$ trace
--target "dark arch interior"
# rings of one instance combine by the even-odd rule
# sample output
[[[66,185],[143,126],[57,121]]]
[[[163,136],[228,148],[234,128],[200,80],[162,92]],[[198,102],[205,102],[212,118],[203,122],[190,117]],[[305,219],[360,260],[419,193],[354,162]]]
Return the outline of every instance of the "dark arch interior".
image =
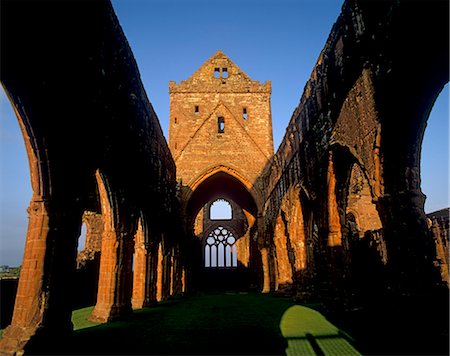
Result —
[[[187,206],[187,214],[193,219],[204,205],[209,202],[218,198],[223,198],[233,200],[238,206],[256,216],[257,214],[257,209],[256,204],[251,194],[239,180],[224,172],[218,172],[204,181],[192,194]]]

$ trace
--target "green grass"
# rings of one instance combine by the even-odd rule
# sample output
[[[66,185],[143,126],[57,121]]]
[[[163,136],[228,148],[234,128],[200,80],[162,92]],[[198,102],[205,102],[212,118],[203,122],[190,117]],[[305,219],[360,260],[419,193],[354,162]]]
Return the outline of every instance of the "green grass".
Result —
[[[88,320],[88,318],[92,312],[94,308],[93,306],[89,307],[88,307],[76,310],[72,312],[72,321],[74,328],[74,330],[77,330],[95,326],[99,324],[99,323],[92,322]]]
[[[93,307],[73,311],[72,321],[76,330],[72,342],[59,351],[63,353],[82,354],[265,354],[284,354],[288,346],[285,336],[294,335],[300,325],[295,321],[301,308],[302,317],[308,315],[309,321],[300,326],[308,329],[322,330],[324,334],[338,331],[320,313],[307,308],[297,306],[288,298],[257,294],[229,294],[198,295],[183,299],[177,299],[161,303],[153,307],[135,311],[132,321],[119,321],[102,324],[96,324],[86,320]]]

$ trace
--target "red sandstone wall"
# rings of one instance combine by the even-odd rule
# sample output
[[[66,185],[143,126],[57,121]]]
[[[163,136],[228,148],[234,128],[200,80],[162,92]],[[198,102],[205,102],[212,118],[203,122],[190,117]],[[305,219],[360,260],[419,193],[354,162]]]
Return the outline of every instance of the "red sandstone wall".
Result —
[[[234,169],[243,175],[250,183],[254,182],[273,155],[273,146],[270,102],[271,86],[270,82],[263,84],[252,80],[241,70],[222,52],[218,51],[199,68],[189,79],[178,84],[171,82],[169,87],[170,95],[170,112],[169,145],[177,166],[177,178],[182,179],[183,183],[188,185],[208,169],[220,164]],[[227,68],[229,74],[227,78],[214,78],[214,68]],[[223,133],[218,133],[218,117],[224,117],[225,128]],[[245,107],[247,114],[247,119],[243,119],[243,111]],[[194,111],[197,105],[198,112]]]

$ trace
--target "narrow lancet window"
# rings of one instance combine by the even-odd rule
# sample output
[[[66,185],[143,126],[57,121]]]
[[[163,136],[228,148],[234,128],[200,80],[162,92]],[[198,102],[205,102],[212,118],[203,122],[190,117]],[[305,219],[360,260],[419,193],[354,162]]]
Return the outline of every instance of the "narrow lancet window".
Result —
[[[224,119],[223,117],[218,117],[218,133],[224,133],[225,124]]]

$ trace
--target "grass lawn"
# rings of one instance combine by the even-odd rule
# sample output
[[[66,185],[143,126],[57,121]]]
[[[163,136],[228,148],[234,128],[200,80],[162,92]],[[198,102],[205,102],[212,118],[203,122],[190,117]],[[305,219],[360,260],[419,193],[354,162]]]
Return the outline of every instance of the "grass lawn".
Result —
[[[88,318],[92,312],[94,308],[95,307],[91,306],[73,311],[72,316],[72,322],[75,330],[83,329],[99,325],[99,323],[92,322],[88,320]]]
[[[299,307],[292,308],[295,304],[288,298],[257,294],[228,294],[219,294],[199,295],[160,303],[156,306],[135,311],[132,321],[118,321],[105,324],[96,324],[86,320],[93,307],[74,311],[72,319],[76,330],[72,342],[65,345],[67,349],[59,350],[63,353],[82,354],[259,354],[284,354],[289,342],[282,336],[289,336],[299,332],[299,328],[305,328],[300,336],[310,329],[322,335],[329,334],[331,329],[337,331],[325,318],[310,309]],[[306,312],[308,321],[301,325],[290,320],[290,315]],[[281,329],[283,319],[283,335]]]

